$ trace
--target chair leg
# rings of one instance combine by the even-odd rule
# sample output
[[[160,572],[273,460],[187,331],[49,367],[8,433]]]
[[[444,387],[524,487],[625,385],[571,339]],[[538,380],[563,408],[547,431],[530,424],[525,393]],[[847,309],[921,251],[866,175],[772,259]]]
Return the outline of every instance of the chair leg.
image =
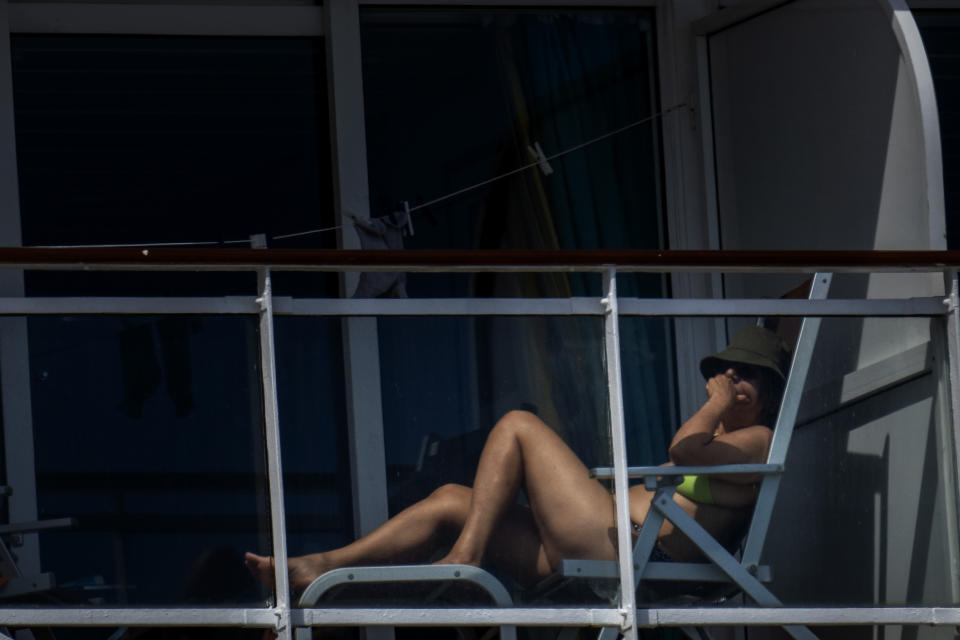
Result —
[[[652,507],[660,512],[693,541],[710,560],[723,571],[742,589],[745,594],[761,606],[782,606],[780,600],[765,586],[751,574],[698,523],[670,498],[655,497]],[[784,625],[784,630],[796,640],[817,640],[817,636],[806,627],[798,625]]]

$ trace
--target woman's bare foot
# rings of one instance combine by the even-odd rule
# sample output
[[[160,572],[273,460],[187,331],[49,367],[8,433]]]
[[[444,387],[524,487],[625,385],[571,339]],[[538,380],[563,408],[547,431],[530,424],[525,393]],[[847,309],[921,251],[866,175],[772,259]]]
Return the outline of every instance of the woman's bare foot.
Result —
[[[451,550],[451,552],[444,557],[434,562],[433,564],[443,565],[444,564],[458,564],[469,565],[477,567],[481,567],[482,562],[482,558],[479,560],[458,554]]]
[[[314,579],[332,568],[325,560],[322,552],[303,556],[288,558],[288,574],[291,591],[299,591],[305,589]],[[245,555],[245,563],[249,570],[264,584],[269,587],[273,586],[275,582],[274,557],[261,556],[248,552]]]

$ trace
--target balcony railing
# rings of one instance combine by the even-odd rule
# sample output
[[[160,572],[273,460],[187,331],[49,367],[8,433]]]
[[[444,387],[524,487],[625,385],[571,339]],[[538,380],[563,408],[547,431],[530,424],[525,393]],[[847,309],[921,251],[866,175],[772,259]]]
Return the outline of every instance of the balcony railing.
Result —
[[[258,290],[247,296],[213,297],[40,297],[0,296],[0,315],[73,314],[247,314],[259,316],[261,365],[273,549],[276,560],[276,605],[268,608],[126,608],[0,607],[0,626],[239,626],[272,629],[288,639],[294,627],[392,625],[435,626],[482,626],[506,624],[536,626],[618,626],[630,636],[638,626],[830,624],[834,625],[889,624],[960,625],[960,607],[735,608],[687,608],[637,609],[633,596],[623,415],[615,400],[621,396],[616,325],[620,316],[917,316],[943,319],[949,349],[953,434],[960,434],[960,358],[957,269],[960,265],[959,251],[352,251],[240,249],[141,248],[0,248],[0,269],[139,271],[242,271],[258,273]],[[302,610],[293,606],[284,571],[287,555],[276,392],[273,318],[277,315],[328,316],[452,315],[597,316],[605,318],[611,427],[619,535],[621,587],[625,597],[620,608],[401,609],[385,608]],[[598,297],[517,299],[463,298],[423,299],[282,298],[273,296],[270,276],[273,271],[334,272],[381,271],[428,272],[590,272],[604,275],[604,294]],[[798,300],[746,299],[652,299],[618,298],[616,291],[618,273],[812,273],[816,271],[851,273],[943,273],[945,294],[914,298]]]

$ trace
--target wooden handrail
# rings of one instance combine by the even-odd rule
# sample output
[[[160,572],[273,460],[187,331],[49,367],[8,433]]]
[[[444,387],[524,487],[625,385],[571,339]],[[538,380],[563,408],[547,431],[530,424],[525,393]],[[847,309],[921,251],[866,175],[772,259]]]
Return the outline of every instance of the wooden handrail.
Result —
[[[905,251],[889,250],[821,251],[609,250],[348,250],[302,249],[194,248],[85,248],[0,247],[0,268],[48,269],[193,270],[214,270],[237,271],[266,267],[282,270],[309,271],[367,271],[371,270],[424,271],[598,271],[610,266],[626,272],[699,271],[746,271],[750,270],[804,272],[820,270],[837,272],[928,271],[960,267],[960,251]]]

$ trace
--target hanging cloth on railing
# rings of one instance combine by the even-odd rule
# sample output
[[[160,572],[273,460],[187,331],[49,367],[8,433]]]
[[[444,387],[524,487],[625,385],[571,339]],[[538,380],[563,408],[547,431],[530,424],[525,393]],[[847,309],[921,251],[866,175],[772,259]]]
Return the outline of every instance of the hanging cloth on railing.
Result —
[[[367,219],[351,216],[362,248],[375,250],[384,249],[403,249],[403,234],[413,235],[413,229],[408,207],[405,202],[405,209],[382,217]],[[353,295],[354,298],[372,298],[383,297],[406,298],[406,272],[362,272],[357,289]]]

